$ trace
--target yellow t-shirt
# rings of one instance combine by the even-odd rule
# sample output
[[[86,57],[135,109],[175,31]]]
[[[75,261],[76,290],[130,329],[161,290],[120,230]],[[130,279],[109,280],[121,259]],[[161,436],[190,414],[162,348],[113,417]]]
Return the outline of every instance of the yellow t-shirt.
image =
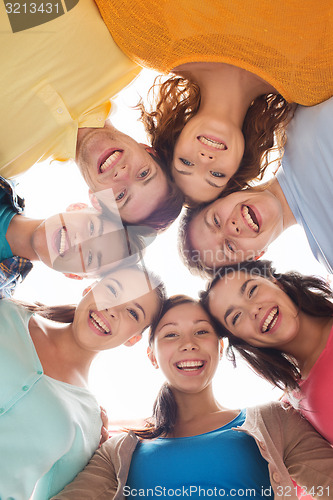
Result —
[[[138,0],[95,0],[104,20],[117,44],[128,56],[140,65],[167,73],[179,65],[190,62],[219,62],[231,64],[249,71],[259,76],[275,87],[288,101],[292,101],[305,105],[314,105],[327,99],[333,95],[333,0],[307,0],[303,2],[296,0]]]
[[[76,141],[78,127],[102,127],[111,107],[110,99],[133,79],[141,69],[133,62],[117,47],[105,25],[93,0],[79,0],[78,4],[63,15],[46,23],[26,30],[13,33],[3,2],[0,3],[0,175],[8,178],[25,171],[37,161],[51,157],[61,160],[75,157]]]

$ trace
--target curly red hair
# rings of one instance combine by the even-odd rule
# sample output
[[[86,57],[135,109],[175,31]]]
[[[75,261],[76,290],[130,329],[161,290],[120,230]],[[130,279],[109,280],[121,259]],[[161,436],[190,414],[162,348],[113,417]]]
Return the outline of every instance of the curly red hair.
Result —
[[[295,104],[290,104],[279,94],[268,94],[257,97],[251,104],[245,117],[242,129],[245,140],[245,151],[237,171],[229,181],[223,192],[225,194],[248,186],[250,181],[257,179],[261,179],[270,161],[269,155],[273,151],[278,151],[280,159],[283,152],[283,147],[286,141],[285,128],[292,117],[292,113]],[[175,75],[170,77],[165,81],[161,83],[161,77],[157,77],[149,92],[150,99],[153,103],[152,110],[148,112],[141,99],[138,107],[141,112],[141,119],[152,144],[160,158],[167,166],[170,177],[173,157],[173,151],[177,140],[184,126],[199,110],[201,98],[200,88],[196,83],[188,79]]]

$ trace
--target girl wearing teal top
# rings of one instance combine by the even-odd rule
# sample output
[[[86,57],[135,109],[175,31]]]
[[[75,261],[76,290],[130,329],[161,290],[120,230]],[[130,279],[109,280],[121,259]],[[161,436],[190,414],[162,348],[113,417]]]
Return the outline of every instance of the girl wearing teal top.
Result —
[[[132,345],[141,338],[141,334],[159,312],[163,295],[163,286],[137,266],[117,270],[102,280],[89,291],[77,306],[26,306],[12,300],[0,300],[0,432],[1,436],[0,471],[0,498],[20,500],[46,500],[58,492],[75,477],[88,461],[98,445],[101,432],[100,408],[87,386],[89,367],[99,351],[116,347],[122,344]]]

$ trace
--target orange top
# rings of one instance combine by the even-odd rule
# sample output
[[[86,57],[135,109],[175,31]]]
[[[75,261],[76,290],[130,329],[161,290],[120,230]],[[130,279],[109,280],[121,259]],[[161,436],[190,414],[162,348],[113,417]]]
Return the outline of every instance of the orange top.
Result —
[[[287,100],[310,106],[322,102],[333,95],[333,0],[307,0],[303,2],[296,0],[284,0],[280,2],[269,0],[123,0],[95,0],[103,18],[112,36],[123,52],[139,65],[167,73],[179,65],[190,62],[219,62],[231,64],[249,71],[259,76],[275,87]]]

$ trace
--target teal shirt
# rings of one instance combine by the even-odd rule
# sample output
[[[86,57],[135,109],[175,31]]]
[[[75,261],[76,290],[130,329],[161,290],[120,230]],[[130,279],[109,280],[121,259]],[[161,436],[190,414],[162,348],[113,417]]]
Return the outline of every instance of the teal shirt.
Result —
[[[254,439],[247,434],[233,430],[236,426],[241,426],[245,420],[246,411],[242,410],[238,416],[226,425],[214,431],[196,436],[180,438],[163,438],[141,441],[137,446],[133,454],[125,491],[126,495],[132,490],[133,494],[127,498],[134,498],[148,496],[152,498],[165,497],[175,497],[197,499],[214,497],[251,498],[274,498],[269,478],[268,465],[260,453]]]
[[[2,188],[0,188],[0,262],[5,259],[13,256],[11,249],[6,239],[6,235],[10,221],[17,213],[14,209],[9,199],[8,193]]]
[[[101,429],[100,408],[95,398],[88,390],[61,382],[44,375],[43,369],[28,331],[28,324],[32,314],[9,299],[2,299],[0,303],[0,467],[0,499],[29,500],[36,485],[33,500],[46,500],[55,495],[69,483],[86,464],[98,446]]]

